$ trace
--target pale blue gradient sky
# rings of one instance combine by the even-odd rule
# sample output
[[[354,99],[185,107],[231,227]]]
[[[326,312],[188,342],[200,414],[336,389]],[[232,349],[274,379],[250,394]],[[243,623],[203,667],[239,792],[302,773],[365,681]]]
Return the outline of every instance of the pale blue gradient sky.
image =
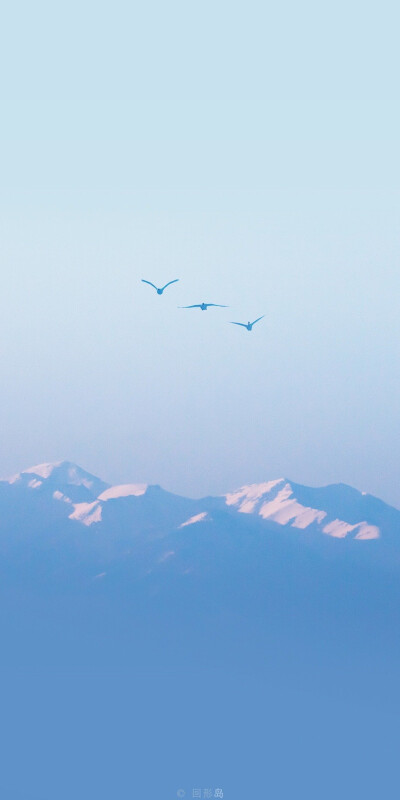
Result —
[[[243,3],[153,3],[141,8],[120,3],[20,4],[8,10],[2,28],[2,107],[0,191],[2,287],[0,295],[1,442],[0,473],[7,474],[39,461],[69,458],[113,482],[136,480],[160,483],[166,488],[191,495],[222,492],[242,483],[282,476],[311,485],[343,480],[400,506],[399,469],[400,234],[398,52],[399,14],[395,3],[287,4]],[[204,300],[230,304],[231,308],[202,313],[177,310],[178,305]],[[139,282],[142,277],[161,283],[178,276],[182,280],[161,298]],[[230,319],[251,320],[263,313],[267,316],[250,334],[226,323]]]

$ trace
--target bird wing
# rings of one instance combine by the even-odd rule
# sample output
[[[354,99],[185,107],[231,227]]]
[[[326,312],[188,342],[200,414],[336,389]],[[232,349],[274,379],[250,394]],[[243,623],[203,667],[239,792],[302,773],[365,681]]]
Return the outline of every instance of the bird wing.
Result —
[[[227,307],[229,306],[219,304],[209,303],[204,304],[208,306],[219,307]]]
[[[194,304],[196,305],[191,305],[183,307],[178,307],[181,308],[186,309],[197,308],[201,308],[201,305],[199,304]]]
[[[265,315],[262,315],[262,316],[258,318],[252,323],[250,324],[254,325],[257,322],[261,320],[263,318],[264,318]]]
[[[243,323],[238,322],[230,321],[230,324],[234,324],[245,327],[246,329],[247,327],[247,325]]]
[[[144,279],[140,279],[143,280],[141,281],[150,285],[157,290],[157,287],[151,282],[147,280]]]
[[[171,281],[166,284],[161,288],[164,290],[170,285],[174,283],[179,281],[179,279],[176,279]]]

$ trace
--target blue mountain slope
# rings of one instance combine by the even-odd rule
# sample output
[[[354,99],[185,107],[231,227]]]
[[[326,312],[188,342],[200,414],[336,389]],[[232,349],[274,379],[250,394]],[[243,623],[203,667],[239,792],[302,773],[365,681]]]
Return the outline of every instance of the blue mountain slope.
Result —
[[[342,485],[311,490],[286,481],[236,491],[243,499],[227,502],[227,498],[186,499],[142,484],[111,488],[73,465],[22,473],[21,480],[0,482],[0,619],[3,770],[0,776],[1,795],[20,800],[108,798],[118,796],[151,800],[176,796],[181,786],[188,798],[196,787],[222,787],[228,800],[274,797],[279,800],[390,797],[397,778],[400,648],[400,551],[398,543],[398,511]],[[379,538],[358,540],[349,534],[340,539],[322,532],[325,519],[379,526]],[[259,515],[265,503],[273,503],[273,519]],[[296,528],[314,517],[307,508],[327,515]],[[16,768],[23,757],[25,770]]]
[[[379,499],[369,494],[361,492],[345,484],[335,484],[320,488],[310,488],[291,482],[294,492],[300,503],[305,505],[324,509],[329,516],[343,519],[352,524],[357,524],[361,519],[379,527],[383,536],[396,535],[400,536],[400,511],[390,506]]]

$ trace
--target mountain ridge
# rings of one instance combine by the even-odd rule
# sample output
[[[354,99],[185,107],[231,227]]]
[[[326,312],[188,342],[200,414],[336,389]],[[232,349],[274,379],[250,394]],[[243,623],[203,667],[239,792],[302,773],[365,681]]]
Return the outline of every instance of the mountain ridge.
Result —
[[[62,516],[87,527],[101,524],[112,519],[116,523],[124,517],[124,524],[128,524],[130,513],[135,524],[138,510],[150,516],[153,507],[155,524],[161,524],[168,518],[175,529],[210,520],[215,509],[232,515],[249,516],[301,533],[311,530],[333,538],[352,538],[365,541],[384,537],[400,531],[400,511],[374,496],[342,483],[331,484],[320,487],[308,487],[282,478],[246,485],[220,496],[209,496],[195,500],[167,491],[158,485],[139,483],[127,483],[113,486],[70,461],[59,461],[34,465],[0,482],[0,514],[7,501],[11,510],[13,503],[21,502],[21,494],[30,499],[33,492],[42,502],[42,513],[46,515],[46,506],[55,508],[54,504],[63,509]]]

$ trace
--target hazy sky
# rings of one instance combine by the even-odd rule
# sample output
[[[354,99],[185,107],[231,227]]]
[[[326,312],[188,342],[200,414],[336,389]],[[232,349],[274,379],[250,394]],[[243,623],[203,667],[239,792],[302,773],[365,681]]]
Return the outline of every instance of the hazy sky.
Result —
[[[36,462],[69,458],[111,482],[148,481],[188,495],[222,492],[244,483],[283,476],[314,485],[343,480],[399,505],[400,187],[398,78],[400,62],[398,43],[399,17],[396,3],[215,3],[64,3],[22,3],[6,10],[2,26],[2,105],[0,191],[2,287],[0,294],[1,443],[0,473],[6,475]],[[181,281],[160,298],[139,281],[143,276],[159,284],[178,276]],[[228,304],[231,308],[184,312],[176,306],[203,300]],[[251,334],[226,322],[251,319],[266,314]]]

